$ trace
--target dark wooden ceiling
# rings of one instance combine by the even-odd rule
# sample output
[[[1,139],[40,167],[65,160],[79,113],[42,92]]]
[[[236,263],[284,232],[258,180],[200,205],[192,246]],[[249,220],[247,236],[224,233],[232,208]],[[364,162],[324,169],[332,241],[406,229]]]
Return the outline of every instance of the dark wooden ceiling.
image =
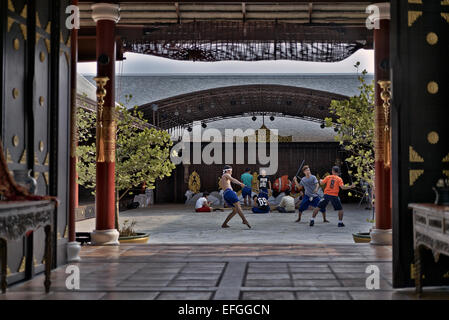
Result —
[[[216,24],[245,25],[266,23],[268,25],[260,31],[245,33],[237,33],[224,31],[217,36],[223,41],[232,41],[239,43],[249,40],[262,41],[279,41],[279,37],[287,38],[289,42],[321,41],[323,37],[338,32],[340,39],[332,39],[328,40],[349,44],[350,48],[357,44],[362,44],[363,49],[372,49],[373,38],[372,31],[365,28],[365,22],[368,15],[365,8],[373,1],[354,1],[342,0],[337,2],[323,1],[249,1],[242,2],[228,1],[167,1],[163,2],[155,1],[124,0],[120,1],[108,1],[120,4],[120,14],[121,18],[117,25],[118,60],[122,59],[123,53],[127,51],[137,51],[130,46],[151,37],[151,45],[156,42],[162,47],[172,45],[166,41],[190,41],[188,47],[197,46],[198,33],[191,31],[191,25],[197,23],[210,23],[212,31],[216,29]],[[91,17],[91,4],[105,1],[79,1],[81,12],[81,28],[79,32],[79,61],[95,61],[95,24]],[[281,25],[290,25],[292,30],[301,30],[302,35],[293,37],[287,33],[265,31],[274,23]],[[164,28],[171,28],[179,30],[186,26],[186,32],[177,34],[178,39],[167,39],[172,32],[163,32]],[[145,53],[164,56],[161,49],[153,50]],[[167,57],[177,59],[176,55],[167,53]],[[275,54],[267,59],[277,59]],[[186,50],[183,46],[175,50]],[[128,46],[122,46],[126,39]],[[205,40],[213,41],[206,36]]]

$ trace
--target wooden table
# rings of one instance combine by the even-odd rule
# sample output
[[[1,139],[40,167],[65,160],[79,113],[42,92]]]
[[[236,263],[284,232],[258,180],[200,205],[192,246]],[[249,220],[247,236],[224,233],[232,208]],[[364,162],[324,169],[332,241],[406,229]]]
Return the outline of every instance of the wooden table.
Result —
[[[34,231],[42,227],[45,229],[45,278],[44,284],[46,293],[49,293],[51,282],[50,277],[52,261],[52,231],[55,207],[55,203],[51,201],[22,201],[18,202],[0,202],[0,258],[2,263],[0,284],[2,293],[6,293],[7,285],[7,241],[20,239],[25,236],[28,231]]]
[[[424,248],[431,250],[433,254],[435,262],[438,262],[440,254],[449,256],[449,206],[441,206],[433,204],[419,204],[414,203],[409,204],[409,208],[413,209],[413,222],[414,242],[415,264],[415,279],[416,293],[422,293],[422,275],[421,250]]]

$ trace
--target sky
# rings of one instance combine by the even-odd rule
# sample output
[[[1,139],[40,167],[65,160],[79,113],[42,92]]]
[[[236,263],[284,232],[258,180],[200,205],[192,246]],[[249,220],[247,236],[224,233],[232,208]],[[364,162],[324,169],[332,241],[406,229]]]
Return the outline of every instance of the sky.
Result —
[[[147,55],[132,53],[125,53],[126,60],[122,62],[117,62],[116,71],[119,74],[161,74],[184,73],[352,73],[356,72],[354,65],[358,60],[361,64],[360,70],[366,69],[370,73],[374,73],[374,51],[361,49],[348,58],[340,62],[330,63],[291,61],[286,60],[247,62],[237,61],[209,62],[177,61],[164,58]],[[96,62],[91,63],[78,63],[78,72],[82,74],[96,74]]]

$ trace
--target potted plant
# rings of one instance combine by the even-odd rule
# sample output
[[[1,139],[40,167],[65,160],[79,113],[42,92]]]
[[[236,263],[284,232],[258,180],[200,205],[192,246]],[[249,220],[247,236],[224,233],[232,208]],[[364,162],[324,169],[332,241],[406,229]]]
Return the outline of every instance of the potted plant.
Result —
[[[119,238],[119,242],[122,243],[147,243],[150,235],[147,233],[139,233],[134,230],[134,228],[137,223],[136,221],[129,222],[129,220],[125,220],[122,225],[118,230],[120,235]]]

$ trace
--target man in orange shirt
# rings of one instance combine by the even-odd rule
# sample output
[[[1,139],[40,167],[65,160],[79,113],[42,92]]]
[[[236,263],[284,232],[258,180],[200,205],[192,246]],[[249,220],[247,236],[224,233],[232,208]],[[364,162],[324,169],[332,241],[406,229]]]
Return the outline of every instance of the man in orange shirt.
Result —
[[[343,208],[339,197],[338,196],[340,188],[344,190],[354,188],[354,184],[350,186],[344,186],[343,180],[339,177],[340,169],[337,165],[332,168],[332,175],[327,176],[325,179],[321,179],[320,182],[322,184],[326,184],[326,187],[324,191],[324,197],[314,210],[310,223],[310,227],[314,225],[314,219],[320,210],[323,214],[326,212],[326,208],[329,202],[331,202],[334,208],[334,210],[338,211],[338,216],[339,220],[338,223],[338,227],[344,227],[343,221]]]

